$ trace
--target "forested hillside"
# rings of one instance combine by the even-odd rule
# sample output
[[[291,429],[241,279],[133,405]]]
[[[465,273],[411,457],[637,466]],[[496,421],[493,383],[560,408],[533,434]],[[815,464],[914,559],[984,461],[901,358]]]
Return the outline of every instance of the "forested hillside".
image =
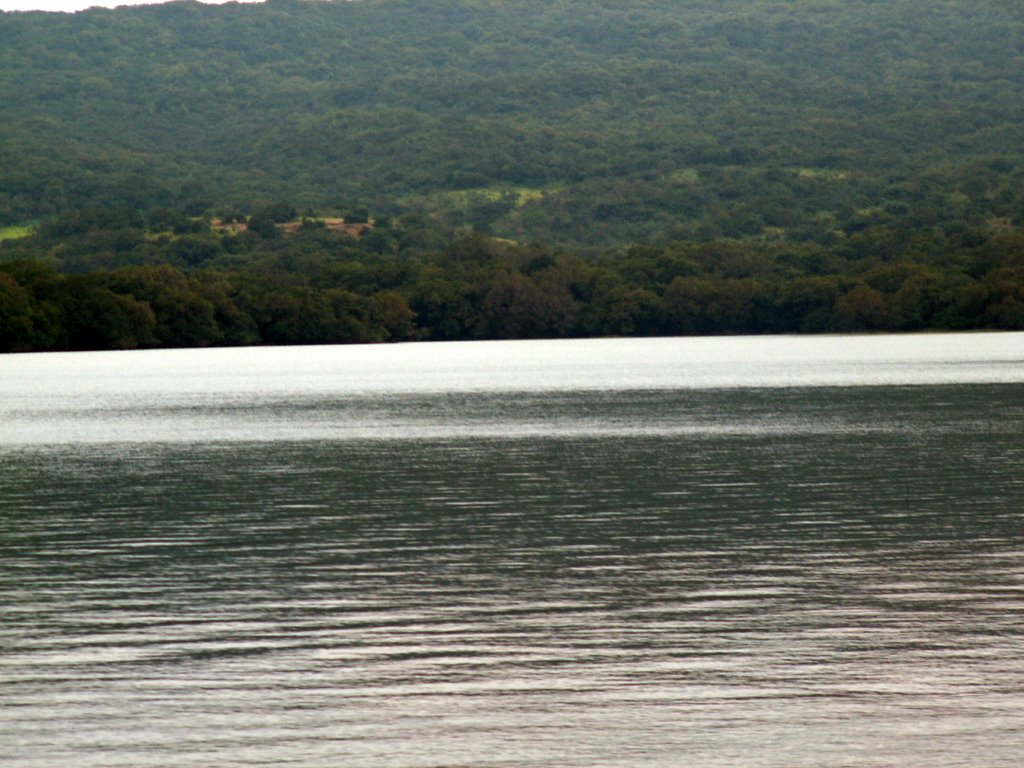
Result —
[[[1016,0],[789,0],[361,0],[354,2],[274,1],[210,6],[190,2],[65,14],[0,12],[0,350],[637,334],[1024,328],[1024,11]]]
[[[363,0],[359,2],[275,1],[210,7],[189,2],[68,14],[0,14],[0,222],[14,224],[86,205],[241,207],[283,198],[318,210],[361,206],[392,215],[411,210],[440,211],[451,221],[519,240],[598,245],[657,239],[770,236],[825,241],[892,215],[977,224],[1024,215],[1024,13],[1016,0],[797,0]]]

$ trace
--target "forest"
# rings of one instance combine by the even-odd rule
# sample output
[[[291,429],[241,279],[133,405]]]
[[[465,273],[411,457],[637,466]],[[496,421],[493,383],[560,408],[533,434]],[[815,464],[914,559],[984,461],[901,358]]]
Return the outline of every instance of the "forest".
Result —
[[[0,12],[0,324],[1,351],[565,336],[1024,328],[1024,14],[1016,1],[706,0],[362,0],[354,2],[273,1],[215,6],[184,2],[66,14]]]
[[[193,219],[165,207],[147,211],[94,209],[51,218],[32,236],[8,240],[0,250],[0,351],[114,349],[171,346],[329,343],[625,335],[665,335],[1007,329],[1024,329],[1024,232],[1008,229],[984,238],[968,232],[931,236],[910,228],[852,233],[837,245],[722,240],[627,246],[589,257],[551,246],[516,244],[473,232],[452,231],[428,216],[370,220],[354,234],[312,216],[293,221],[294,207],[281,202],[255,212],[241,229],[236,221]]]

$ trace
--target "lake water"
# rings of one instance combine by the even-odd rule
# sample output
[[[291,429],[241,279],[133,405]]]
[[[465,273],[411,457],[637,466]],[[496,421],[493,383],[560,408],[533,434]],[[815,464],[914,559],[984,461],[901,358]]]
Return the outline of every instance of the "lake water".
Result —
[[[557,341],[0,356],[0,764],[7,766],[356,766],[363,768],[670,766],[808,768],[1018,768],[1024,761],[1024,334]]]

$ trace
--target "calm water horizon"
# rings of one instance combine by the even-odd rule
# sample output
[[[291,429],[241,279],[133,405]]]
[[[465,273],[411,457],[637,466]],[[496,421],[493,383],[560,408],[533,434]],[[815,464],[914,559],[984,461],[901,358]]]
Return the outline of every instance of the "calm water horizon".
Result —
[[[1018,768],[1024,755],[1024,333],[931,335],[621,339],[12,355],[0,357],[0,764],[15,766],[354,766],[369,768],[558,768],[683,766],[802,768]]]

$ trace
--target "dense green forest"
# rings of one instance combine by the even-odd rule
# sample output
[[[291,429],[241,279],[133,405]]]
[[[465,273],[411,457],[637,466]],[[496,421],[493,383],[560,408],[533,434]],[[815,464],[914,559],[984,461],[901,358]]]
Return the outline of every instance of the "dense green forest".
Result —
[[[264,4],[204,5],[186,2],[69,14],[7,13],[0,17],[0,223],[13,224],[87,206],[243,207],[279,199],[326,210],[361,205],[386,215],[425,209],[503,237],[571,245],[761,235],[827,240],[849,225],[887,213],[987,218],[1024,216],[1024,12],[1017,0],[799,0],[363,0],[359,2],[270,1]]]
[[[1024,327],[1024,13],[1018,1],[820,0],[364,0],[353,2],[274,1],[210,6],[189,2],[64,14],[0,12],[0,349],[88,349],[144,346],[634,334]],[[374,224],[342,232],[325,226],[318,215]],[[212,226],[213,221],[247,221],[247,228]]]
[[[759,241],[678,242],[624,247],[586,258],[563,249],[510,243],[474,233],[451,232],[430,217],[411,214],[399,220],[376,219],[356,234],[331,228],[317,218],[286,224],[293,211],[285,203],[256,211],[241,232],[162,208],[147,211],[95,209],[51,218],[31,237],[7,241],[0,254],[0,351],[185,346],[624,335],[756,333],[994,328],[1024,330],[1024,232],[1008,230],[981,239],[968,231],[953,237],[896,229],[873,231],[865,240],[855,233],[835,246]]]

